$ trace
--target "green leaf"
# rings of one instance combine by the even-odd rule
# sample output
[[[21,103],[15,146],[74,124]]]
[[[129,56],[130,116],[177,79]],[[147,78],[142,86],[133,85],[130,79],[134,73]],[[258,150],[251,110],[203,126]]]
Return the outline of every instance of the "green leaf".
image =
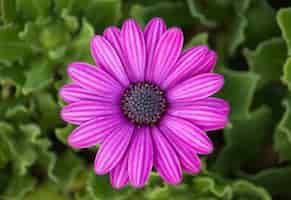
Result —
[[[25,75],[24,74],[25,68],[23,66],[17,65],[5,67],[0,67],[0,80],[9,80],[13,82],[17,87],[19,87],[23,85],[25,79]]]
[[[35,18],[39,16],[47,16],[49,13],[50,9],[52,5],[52,1],[50,0],[40,0],[42,1],[34,0],[17,0],[17,7],[20,13],[26,18],[34,19]]]
[[[85,187],[86,182],[88,174],[91,170],[86,169],[82,160],[70,151],[67,151],[59,155],[55,166],[53,170],[53,174],[56,178],[56,180],[53,184],[53,187],[61,192],[65,194],[69,194],[75,191],[79,191],[81,189]]]
[[[220,92],[219,92],[218,96],[221,97],[226,100],[230,102],[231,108],[230,119],[245,119],[249,117],[249,112],[251,104],[254,94],[258,80],[258,76],[254,73],[250,72],[235,71],[223,68],[218,68],[218,72],[224,75],[225,82],[224,86]]]
[[[275,141],[274,146],[275,150],[279,153],[280,159],[282,161],[287,160],[291,160],[291,153],[290,155],[291,147],[291,128],[290,124],[291,116],[291,97],[289,93],[288,99],[287,97],[283,102],[283,104],[286,110],[281,120],[278,125],[274,138]]]
[[[53,24],[50,24],[42,30],[41,31],[39,36],[40,38],[40,42],[44,49],[54,49],[70,41],[70,34],[66,28],[64,28],[64,24],[60,22],[53,22]]]
[[[82,25],[81,29],[79,33],[74,39],[71,44],[69,55],[70,62],[71,62],[75,59],[76,60],[82,61],[90,63],[94,63],[91,57],[90,48],[90,42],[91,38],[95,35],[94,30],[94,29],[91,24],[89,24],[84,18],[82,21]]]
[[[194,195],[191,192],[186,184],[179,184],[181,185],[174,186],[162,185],[164,186],[156,187],[154,188],[149,191],[148,192],[145,199],[154,200],[183,200],[194,199]]]
[[[288,55],[291,55],[291,27],[290,23],[291,17],[291,8],[283,8],[279,10],[277,14],[277,21],[282,32],[282,35],[287,44],[288,48]]]
[[[31,110],[27,107],[21,104],[15,105],[13,106],[15,107],[8,108],[5,114],[5,118],[15,121],[24,121],[28,118],[29,118],[31,114]]]
[[[0,14],[1,12],[1,18],[5,23],[9,23],[14,21],[16,17],[16,0],[2,0],[1,3],[0,7],[1,9]]]
[[[69,198],[62,195],[58,193],[54,189],[47,185],[43,185],[36,188],[31,192],[26,195],[23,199],[24,200],[41,200],[39,199],[46,200],[69,200]]]
[[[271,200],[272,198],[264,188],[256,186],[253,184],[249,182],[245,181],[237,181],[232,185],[233,191],[233,199],[238,199],[257,200]]]
[[[114,200],[121,199],[126,199],[129,195],[131,191],[128,187],[121,190],[119,190],[113,189],[109,181],[109,177],[106,175],[102,176],[98,176],[93,173],[90,173],[88,180],[86,190],[87,188],[87,191],[93,200],[106,199],[106,198]]]
[[[34,177],[30,176],[22,176],[12,175],[9,179],[9,181],[7,185],[5,186],[7,187],[3,194],[0,196],[4,199],[11,200],[9,199],[18,200],[23,200],[24,196],[29,192],[31,192],[34,188],[36,184],[36,181]]]
[[[270,6],[266,0],[254,0],[256,1],[251,1],[250,5],[247,11],[246,10],[246,15],[248,23],[248,25],[246,29],[246,41],[248,46],[253,47],[254,47],[260,42],[276,36],[279,36],[280,32],[280,31],[276,22],[276,14],[274,9]]]
[[[1,129],[0,136],[0,169],[5,167],[7,163],[11,160],[11,152],[10,150],[11,146],[11,142],[9,141],[10,133],[11,135],[13,131],[13,127],[7,123],[5,122],[1,122],[0,120],[0,131]]]
[[[199,33],[196,35],[186,44],[185,49],[190,48],[197,45],[203,45],[201,44],[207,45],[208,43],[208,34],[205,32],[201,33]]]
[[[288,87],[289,91],[291,91],[291,58],[288,58],[285,63],[283,67],[283,75],[282,80]]]
[[[283,194],[291,196],[291,193],[289,185],[291,184],[291,168],[289,165],[288,167],[274,168],[266,169],[260,172],[254,176],[250,176],[250,180],[254,182],[255,184],[260,185],[268,190],[273,195],[283,195]]]
[[[22,89],[23,94],[26,95],[27,95],[35,91],[43,89],[49,86],[53,80],[53,66],[52,66],[45,60],[36,60],[38,61],[34,61],[34,63],[31,63],[31,68],[26,74],[26,80]]]
[[[237,13],[227,24],[225,27],[222,27],[222,31],[217,34],[216,43],[218,53],[221,57],[223,59],[230,55],[233,55],[238,47],[244,42],[245,38],[245,30],[247,26],[247,21],[246,17],[242,14],[241,13]]]
[[[43,129],[51,128],[56,126],[60,121],[59,111],[59,107],[56,101],[51,94],[47,93],[38,93],[36,96],[37,104],[40,114],[38,119]]]
[[[201,23],[211,27],[216,26],[225,16],[225,12],[228,8],[229,5],[226,4],[221,1],[217,1],[207,2],[200,0],[187,0],[190,12],[192,17],[197,18],[200,22]]]
[[[230,200],[232,195],[232,190],[230,186],[225,184],[226,183],[221,183],[217,182],[214,178],[205,176],[198,176],[193,179],[193,191],[196,197],[197,196],[211,196],[216,199],[221,199]]]
[[[191,19],[190,14],[187,10],[187,6],[182,2],[170,2],[166,1],[164,2],[159,2],[155,4],[146,6],[137,4],[132,6],[130,10],[130,16],[134,18],[139,21],[139,23],[143,25],[143,26],[152,18],[158,16],[162,17],[166,22],[168,26],[178,25],[182,26],[194,23]],[[180,15],[174,15],[174,13],[178,10],[183,10]]]
[[[67,138],[72,131],[76,127],[70,124],[69,124],[63,128],[56,128],[55,131],[56,136],[63,144],[67,144]]]
[[[88,20],[93,26],[97,28],[97,31],[103,31],[106,27],[117,23],[121,17],[121,9],[122,1],[120,0],[100,0],[96,1],[90,1],[90,3],[84,12],[85,15]]]
[[[7,25],[5,26],[1,26],[0,29],[0,61],[4,61],[9,62],[22,60],[24,57],[30,53],[30,48],[27,43],[24,42],[20,40],[18,36],[18,32],[17,28],[11,25]]]
[[[262,107],[251,114],[248,118],[244,119],[233,119],[231,126],[227,127],[224,131],[225,141],[226,139],[226,145],[223,149],[219,154],[217,158],[214,166],[214,170],[222,174],[229,174],[240,169],[247,161],[251,162],[256,160],[260,152],[265,141],[265,139],[268,135],[272,126],[271,119],[272,121],[272,116],[270,110],[266,107]]]
[[[267,84],[272,81],[279,81],[282,73],[282,67],[284,63],[286,55],[286,50],[284,41],[280,38],[273,38],[271,39],[260,43],[256,50],[245,50],[245,55],[247,59],[250,70],[251,71],[259,75],[260,76],[259,85],[258,87],[261,87]]]

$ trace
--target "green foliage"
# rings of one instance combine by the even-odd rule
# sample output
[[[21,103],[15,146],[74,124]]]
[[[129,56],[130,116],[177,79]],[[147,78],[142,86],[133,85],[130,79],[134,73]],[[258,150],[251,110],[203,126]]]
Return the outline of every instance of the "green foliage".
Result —
[[[207,0],[163,0],[159,1],[148,0],[0,0],[0,200],[34,200],[38,199],[75,200],[134,200],[138,199],[143,200],[251,200],[290,199],[291,171],[291,21],[291,2],[288,8],[276,0]],[[129,186],[121,190],[116,190],[111,187],[108,176],[96,176],[93,172],[94,151],[88,150],[76,151],[67,146],[67,137],[76,126],[65,124],[59,117],[60,108],[65,104],[58,96],[58,89],[69,81],[66,71],[68,63],[75,61],[94,63],[90,55],[89,42],[91,37],[102,32],[108,26],[121,24],[123,19],[130,17],[135,18],[144,26],[154,16],[162,16],[169,26],[180,26],[184,30],[186,48],[201,44],[207,44],[218,53],[219,59],[215,71],[224,75],[226,85],[218,95],[230,102],[231,108],[229,124],[222,132],[214,134],[215,152],[203,160],[203,171],[197,175],[184,174],[184,182],[176,186],[166,185],[154,171],[147,186],[142,189],[134,189]]]

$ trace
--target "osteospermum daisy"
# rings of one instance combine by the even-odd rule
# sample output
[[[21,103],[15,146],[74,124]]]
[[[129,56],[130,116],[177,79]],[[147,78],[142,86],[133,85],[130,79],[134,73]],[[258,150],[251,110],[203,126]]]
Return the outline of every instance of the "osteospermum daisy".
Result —
[[[220,90],[224,83],[222,75],[211,72],[216,62],[216,53],[203,44],[183,51],[183,32],[178,28],[167,28],[162,19],[154,17],[145,27],[143,32],[137,22],[132,19],[125,21],[121,29],[114,27],[107,28],[102,35],[95,36],[91,41],[91,52],[97,66],[76,61],[68,66],[68,73],[73,82],[64,86],[60,91],[60,96],[69,104],[61,110],[61,116],[65,121],[79,126],[68,136],[68,144],[75,148],[88,148],[101,144],[94,162],[94,170],[96,174],[101,175],[109,173],[112,186],[116,188],[122,188],[129,183],[135,187],[143,187],[148,180],[152,170],[156,170],[165,182],[169,184],[176,184],[182,181],[182,171],[193,174],[200,172],[201,164],[198,155],[212,153],[213,145],[205,131],[221,129],[226,125],[229,106],[224,100],[210,96]]]

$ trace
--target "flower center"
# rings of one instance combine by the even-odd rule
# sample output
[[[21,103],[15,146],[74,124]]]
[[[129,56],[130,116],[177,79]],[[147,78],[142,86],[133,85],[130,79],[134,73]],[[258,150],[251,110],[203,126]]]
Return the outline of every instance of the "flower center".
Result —
[[[164,113],[167,107],[167,101],[163,91],[157,86],[151,83],[145,82],[141,82],[143,83],[138,83],[132,84],[126,89],[123,95],[121,100],[122,108],[124,115],[131,121],[135,124],[139,126],[146,125],[153,125],[157,124]]]

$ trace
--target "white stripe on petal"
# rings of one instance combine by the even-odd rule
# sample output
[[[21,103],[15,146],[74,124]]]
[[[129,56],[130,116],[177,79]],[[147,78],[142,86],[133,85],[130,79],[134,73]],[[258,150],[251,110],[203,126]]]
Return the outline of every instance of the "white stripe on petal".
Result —
[[[122,27],[121,32],[121,41],[124,52],[126,56],[128,65],[126,71],[128,72],[129,76],[133,82],[143,81],[144,79],[145,74],[146,58],[146,49],[144,37],[143,33],[140,27],[136,21],[132,19],[128,19],[130,20],[125,21]]]
[[[180,162],[178,157],[176,153],[173,148],[160,130],[154,127],[153,129],[152,127],[152,136],[154,144],[154,165],[156,169],[161,176],[168,184],[172,184],[174,185],[180,183],[182,180],[182,170]],[[167,135],[167,132],[163,133]]]
[[[128,169],[130,182],[135,187],[143,187],[146,183],[150,175],[153,164],[153,147],[150,129],[147,127],[144,128],[136,128],[134,134],[129,151]]]
[[[168,91],[167,96],[169,100],[171,103],[186,102],[192,102],[209,97],[219,91],[222,87],[224,83],[224,81],[223,76],[219,75],[220,74],[208,73],[204,73],[206,74],[201,74],[196,76],[181,83],[172,88]]]
[[[160,127],[162,131],[172,135],[171,138],[174,139],[176,138],[195,151],[200,154],[207,154],[211,153],[213,149],[213,145],[211,141],[203,130],[196,126],[192,123],[181,118],[168,115],[164,117],[163,121],[161,123]]]
[[[102,175],[107,173],[113,169],[121,160],[124,156],[126,152],[132,136],[134,128],[131,124],[124,124],[122,127],[113,131],[110,136],[107,137],[101,146],[96,156],[94,164],[94,170],[96,174]]]

